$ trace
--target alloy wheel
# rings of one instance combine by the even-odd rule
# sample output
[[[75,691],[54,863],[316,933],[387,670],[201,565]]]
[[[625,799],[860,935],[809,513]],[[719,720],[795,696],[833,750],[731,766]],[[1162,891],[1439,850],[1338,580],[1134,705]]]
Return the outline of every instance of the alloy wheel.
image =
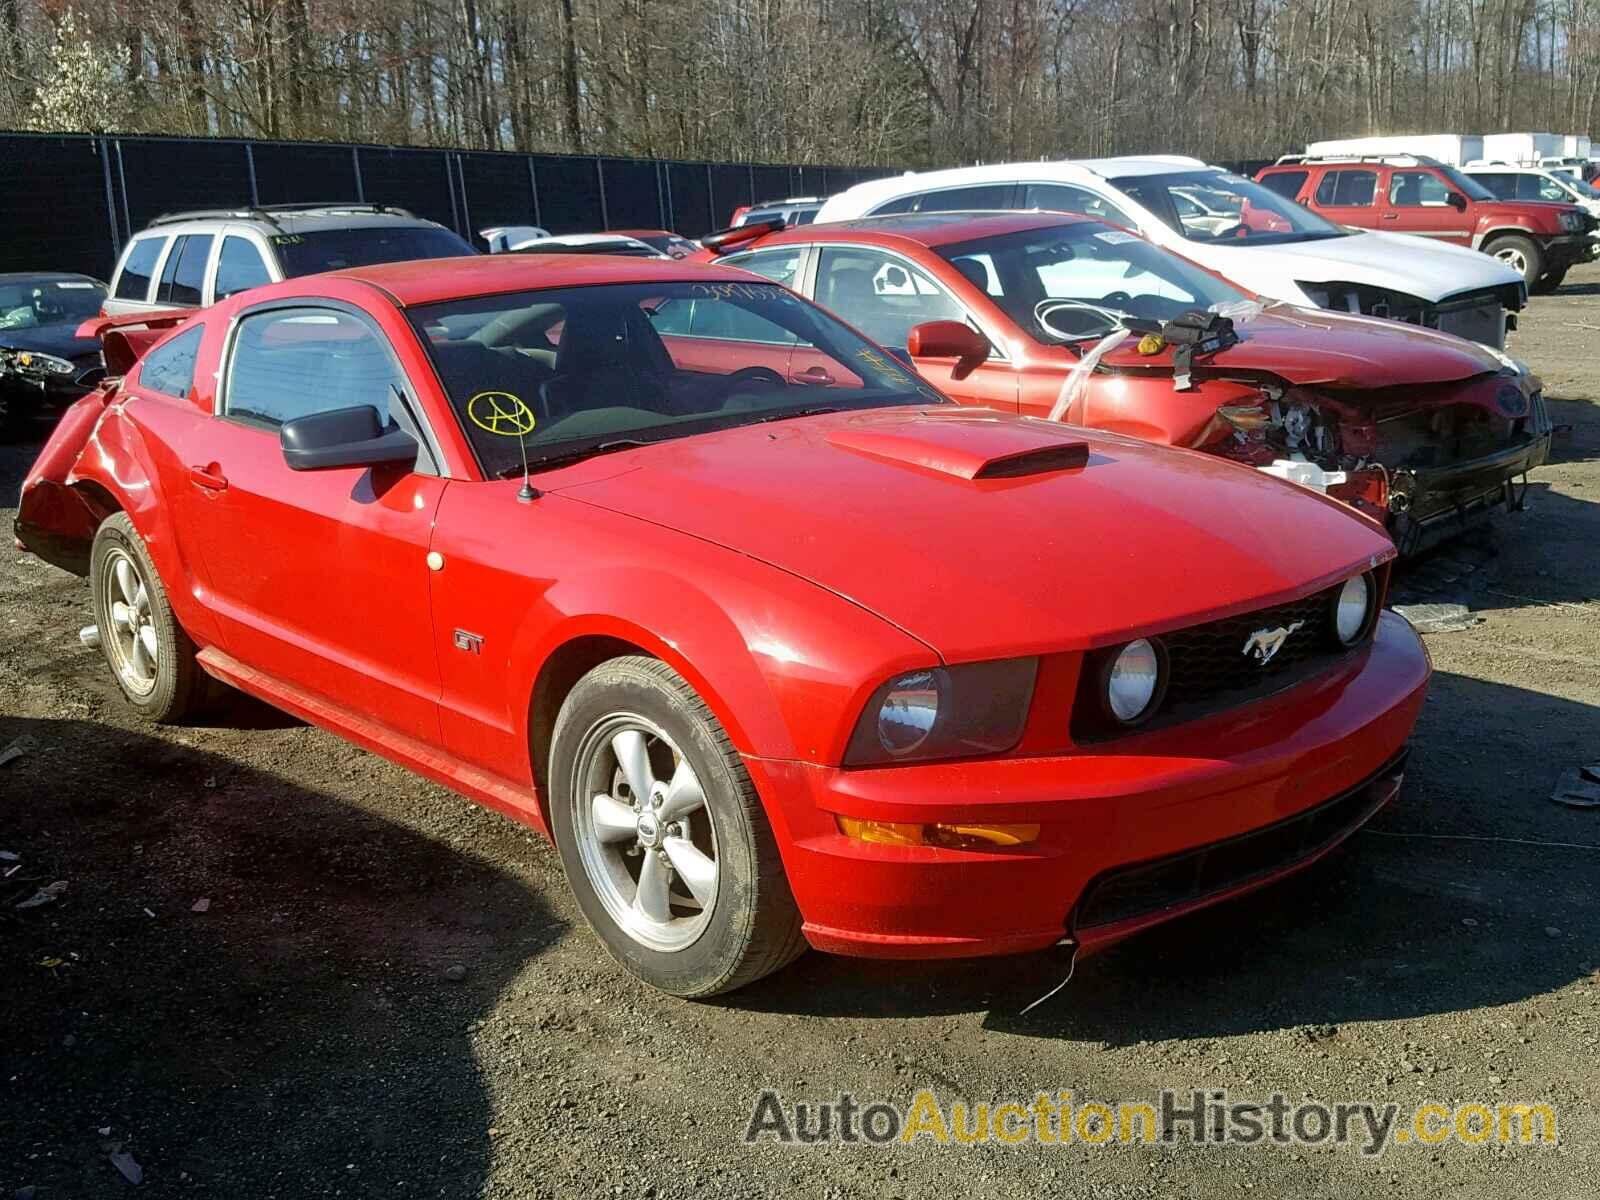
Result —
[[[148,695],[155,687],[161,657],[159,639],[151,608],[149,588],[137,561],[120,547],[107,554],[102,580],[104,611],[109,615],[111,628],[100,631],[109,650],[113,667],[126,687],[138,695]]]
[[[715,824],[700,781],[692,764],[668,735],[652,721],[633,713],[615,713],[599,721],[585,734],[574,762],[571,794],[577,847],[587,878],[612,920],[634,941],[654,951],[671,953],[692,945],[706,929],[717,897],[719,874]]]
[[[1516,247],[1505,247],[1496,252],[1495,257],[1521,274],[1525,275],[1527,271],[1527,259],[1525,253]]]

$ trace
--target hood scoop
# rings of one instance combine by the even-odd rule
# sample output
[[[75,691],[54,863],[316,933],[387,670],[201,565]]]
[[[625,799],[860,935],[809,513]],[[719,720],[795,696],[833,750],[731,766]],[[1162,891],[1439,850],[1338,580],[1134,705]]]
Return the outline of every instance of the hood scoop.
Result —
[[[1085,467],[1090,459],[1087,441],[1031,423],[1025,424],[988,418],[976,414],[929,420],[929,413],[901,422],[882,421],[830,430],[826,435],[827,442],[841,448],[967,480],[1008,479]]]

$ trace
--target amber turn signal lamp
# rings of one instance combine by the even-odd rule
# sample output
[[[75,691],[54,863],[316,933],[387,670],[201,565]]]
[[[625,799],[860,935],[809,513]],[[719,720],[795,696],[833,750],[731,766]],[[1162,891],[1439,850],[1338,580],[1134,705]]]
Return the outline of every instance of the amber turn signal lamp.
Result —
[[[870,820],[836,815],[837,828],[846,836],[873,844],[907,846],[931,845],[943,848],[975,850],[1026,844],[1038,840],[1041,828],[1039,824],[908,823]]]

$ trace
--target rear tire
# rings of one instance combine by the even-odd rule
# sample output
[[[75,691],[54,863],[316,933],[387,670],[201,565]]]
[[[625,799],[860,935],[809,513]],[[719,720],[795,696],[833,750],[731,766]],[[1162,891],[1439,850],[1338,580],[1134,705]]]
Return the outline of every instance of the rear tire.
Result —
[[[1483,247],[1483,251],[1505,263],[1521,273],[1530,291],[1534,290],[1544,273],[1544,254],[1536,242],[1525,236],[1517,234],[1504,234],[1491,238]]]
[[[806,949],[798,912],[764,810],[742,761],[715,716],[687,682],[663,662],[643,656],[611,659],[586,674],[566,697],[554,727],[548,774],[552,830],[570,886],[584,915],[613,957],[640,979],[663,992],[691,999],[734,991],[788,964]]]
[[[1560,288],[1567,274],[1568,268],[1564,267],[1543,276],[1536,284],[1531,287],[1530,291],[1537,294],[1551,294]]]
[[[175,722],[198,710],[212,693],[208,678],[196,660],[197,649],[174,616],[163,585],[140,536],[126,513],[117,512],[106,518],[95,535],[90,557],[91,592],[102,652],[125,698],[149,720],[160,723]]]

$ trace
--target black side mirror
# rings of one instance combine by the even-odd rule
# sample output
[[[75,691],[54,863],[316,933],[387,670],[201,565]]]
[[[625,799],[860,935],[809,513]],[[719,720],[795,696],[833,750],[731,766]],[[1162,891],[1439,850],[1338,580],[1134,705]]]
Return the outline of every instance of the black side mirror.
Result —
[[[1447,200],[1450,206],[1460,212],[1464,212],[1468,209],[1469,203],[1468,198],[1460,192],[1451,191],[1448,194]]]
[[[287,465],[294,470],[315,470],[342,467],[374,467],[382,465],[415,466],[419,446],[410,435],[398,427],[384,427],[378,411],[367,404],[303,416],[286,422],[280,427],[280,443]]]

